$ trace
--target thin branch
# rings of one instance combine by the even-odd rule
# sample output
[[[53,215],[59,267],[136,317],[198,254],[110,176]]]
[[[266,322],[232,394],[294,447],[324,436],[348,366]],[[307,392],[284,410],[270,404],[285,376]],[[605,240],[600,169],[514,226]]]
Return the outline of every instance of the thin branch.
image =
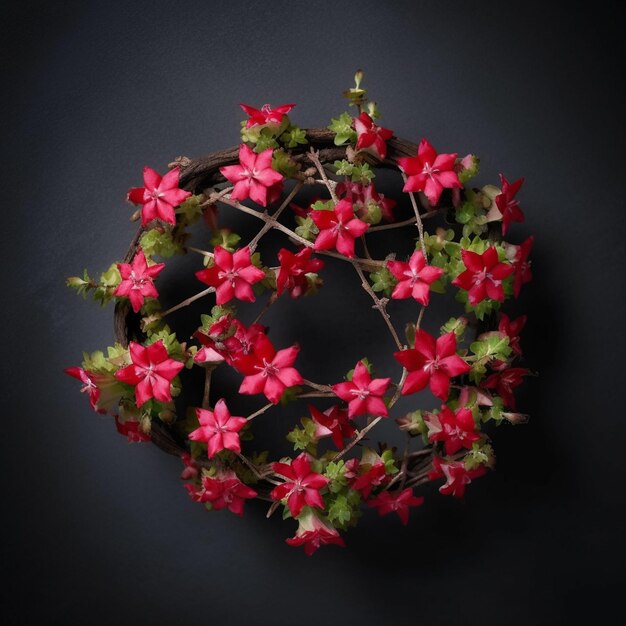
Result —
[[[319,173],[323,183],[324,183],[328,190],[334,203],[337,204],[338,200],[337,196],[335,192],[335,184],[331,184],[331,182],[328,178],[324,168],[320,161],[319,156],[319,152],[311,148],[312,149],[308,152],[308,156],[310,160],[316,167]]]
[[[211,293],[215,291],[215,287],[210,287],[195,295],[188,298],[177,305],[171,308],[160,314],[160,317],[164,317],[178,310]]]
[[[370,227],[367,231],[368,234],[374,232],[394,229],[412,225],[416,223],[416,217],[414,216],[403,221],[373,226]],[[435,210],[420,214],[421,220],[426,219],[437,215],[439,211]]]
[[[382,418],[382,416],[379,416],[374,419],[369,424],[359,431],[356,437],[342,450],[335,455],[332,460],[335,461],[339,460],[342,457],[350,450],[360,441],[365,437],[365,436]]]
[[[256,417],[264,413],[268,410],[274,406],[274,404],[270,402],[262,407],[262,408],[253,413],[246,417],[247,421],[250,421]]]
[[[205,379],[204,390],[203,394],[202,405],[201,405],[203,409],[208,409],[210,401],[210,390],[212,373],[215,367],[215,366],[210,365],[205,367]]]
[[[427,255],[424,239],[424,232],[423,225],[415,197],[414,192],[408,192],[414,210],[419,236],[420,245],[425,259]],[[407,177],[405,173],[401,171],[402,177],[406,185]]]
[[[391,335],[399,350],[403,350],[403,346],[400,341],[396,331],[385,308],[386,301],[380,300],[372,289],[360,266],[356,263],[352,263],[353,266],[361,279],[363,289],[368,293],[375,303],[374,308],[378,309],[390,331]]]

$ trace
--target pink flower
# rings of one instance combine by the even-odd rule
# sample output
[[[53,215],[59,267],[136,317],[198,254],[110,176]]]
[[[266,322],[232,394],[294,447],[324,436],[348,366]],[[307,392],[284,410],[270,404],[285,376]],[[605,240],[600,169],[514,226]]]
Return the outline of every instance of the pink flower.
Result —
[[[433,394],[444,402],[447,398],[449,393],[450,379],[469,372],[471,368],[461,357],[456,354],[456,338],[454,330],[443,335],[436,339],[424,330],[420,329],[416,333],[414,348],[409,349],[394,353],[394,357],[410,372],[407,377],[402,388],[402,395],[412,394],[424,389],[428,383]]]
[[[506,235],[511,221],[520,222],[524,222],[524,215],[519,206],[519,201],[514,198],[525,180],[521,178],[510,184],[503,174],[500,174],[502,189],[501,193],[495,197],[495,203],[502,217],[502,234]]]
[[[257,109],[251,106],[244,104],[240,104],[240,106],[249,117],[246,123],[246,129],[256,125],[263,125],[270,124],[281,125],[284,115],[288,113],[296,104],[289,104],[281,105],[272,109],[269,104],[263,105],[261,109]]]
[[[291,546],[304,546],[305,553],[310,557],[321,545],[330,544],[334,544],[345,548],[345,544],[335,527],[325,524],[311,509],[303,514],[298,518],[299,526],[295,536],[291,538],[286,539],[286,543]]]
[[[457,154],[438,154],[433,147],[426,139],[422,139],[419,145],[417,157],[404,157],[396,159],[400,166],[407,175],[408,179],[403,189],[404,192],[416,192],[423,191],[432,205],[436,205],[444,188],[461,188],[462,185],[455,170],[455,162]]]
[[[271,490],[270,497],[275,500],[281,500],[287,497],[287,505],[294,519],[300,514],[304,506],[316,507],[322,510],[324,509],[324,501],[319,491],[329,483],[329,479],[318,473],[312,472],[308,456],[304,451],[289,464],[276,462],[272,464],[272,468],[275,473],[286,478],[287,481]]]
[[[252,324],[249,328],[230,315],[224,315],[215,324],[211,325],[207,333],[200,331],[196,331],[193,336],[201,342],[203,347],[199,349],[194,358],[197,363],[219,363],[225,360],[230,365],[234,365],[237,358],[252,353],[254,341],[261,334],[265,334],[266,328],[260,324]]]
[[[480,435],[476,431],[476,424],[472,415],[472,411],[465,407],[453,412],[447,405],[443,405],[439,414],[427,413],[425,417],[425,422],[428,428],[428,438],[430,442],[443,441],[446,455],[453,455],[462,448],[471,449],[474,442],[480,439]]]
[[[132,364],[119,370],[115,374],[115,378],[127,384],[135,386],[136,403],[139,408],[152,397],[161,402],[171,402],[170,384],[183,367],[183,363],[170,358],[162,340],[158,341],[146,347],[138,343],[131,341],[129,345],[129,350]]]
[[[500,333],[501,333],[509,338],[509,345],[514,353],[521,356],[522,352],[520,344],[520,334],[526,324],[527,316],[520,316],[511,321],[509,317],[504,313],[500,313],[500,317],[498,329]]]
[[[463,462],[459,461],[446,461],[438,457],[434,457],[433,462],[433,469],[428,475],[429,480],[435,480],[444,476],[446,483],[439,488],[439,492],[445,495],[451,495],[461,499],[464,495],[466,486],[471,483],[473,479],[483,476],[486,472],[486,468],[481,466],[473,470],[467,470]]]
[[[336,405],[322,412],[312,405],[308,405],[311,416],[316,425],[315,436],[317,439],[331,436],[334,444],[340,451],[344,446],[344,439],[351,437],[355,434],[355,429],[352,425],[349,420],[347,411]]]
[[[146,166],[143,171],[144,188],[131,188],[128,193],[128,199],[135,204],[142,204],[142,225],[146,225],[154,219],[160,219],[165,222],[172,224],[176,223],[174,208],[182,203],[192,193],[179,189],[179,168],[173,168],[162,177],[154,170]]]
[[[418,250],[414,252],[407,263],[399,261],[387,261],[387,267],[398,282],[394,289],[391,297],[394,299],[404,299],[412,297],[418,302],[426,307],[429,303],[430,291],[430,285],[444,274],[443,269],[426,264],[426,260],[422,252]]]
[[[509,368],[502,371],[490,375],[485,381],[481,383],[484,388],[491,389],[495,389],[502,398],[506,406],[515,409],[515,398],[513,392],[514,389],[523,383],[523,377],[529,375],[529,370],[524,368]]]
[[[469,250],[461,250],[462,260],[467,269],[453,280],[452,284],[468,291],[468,297],[470,305],[475,306],[486,298],[504,302],[504,293],[502,281],[514,272],[514,267],[510,264],[499,262],[496,246],[491,246],[481,255]]]
[[[243,515],[245,500],[256,497],[257,492],[240,481],[234,471],[230,470],[224,470],[214,477],[203,476],[200,488],[192,484],[188,483],[184,485],[190,496],[195,501],[204,503],[210,502],[213,510],[220,510],[226,508],[230,511],[242,517]]]
[[[102,414],[106,413],[106,411],[98,407],[98,402],[101,393],[96,383],[96,375],[79,367],[72,367],[64,369],[65,373],[81,381],[83,384],[80,391],[88,395],[91,407],[95,411]]]
[[[312,210],[309,215],[320,231],[314,243],[314,250],[327,250],[336,248],[338,252],[350,258],[354,257],[354,246],[355,238],[359,237],[367,231],[369,225],[355,217],[352,202],[342,198],[337,204],[333,210]]]
[[[348,414],[350,418],[365,414],[370,414],[380,416],[388,416],[388,411],[382,398],[391,382],[391,378],[372,379],[363,361],[359,361],[355,367],[351,381],[339,383],[332,386],[333,392],[340,398],[348,403]]]
[[[507,255],[510,249],[514,254],[513,262],[514,272],[514,278],[513,289],[515,297],[519,297],[522,285],[528,283],[532,280],[531,263],[528,259],[533,245],[534,240],[534,236],[529,236],[523,243],[518,246],[509,245],[507,251]]]
[[[377,206],[381,213],[382,218],[390,222],[394,221],[393,209],[398,202],[390,198],[386,198],[383,194],[378,193],[373,182],[367,185],[352,182],[349,180],[344,180],[337,185],[336,192],[338,196],[352,202],[355,215],[361,219],[365,219],[370,213],[372,205]]]
[[[239,393],[246,394],[255,394],[264,393],[269,401],[277,405],[285,389],[302,383],[303,379],[297,370],[292,366],[296,359],[300,348],[296,345],[277,351],[266,335],[257,335],[251,354],[238,357],[234,363],[234,367],[245,376],[239,389]]]
[[[305,294],[309,288],[309,283],[306,275],[309,273],[316,273],[323,268],[324,264],[321,259],[311,259],[312,252],[311,248],[303,248],[299,253],[295,254],[282,247],[278,254],[280,266],[276,281],[277,289],[277,293],[279,296],[287,289],[293,299],[297,298]]]
[[[390,479],[386,472],[384,463],[379,456],[370,462],[360,464],[357,458],[350,459],[345,463],[346,469],[345,476],[349,481],[350,488],[354,489],[360,493],[364,499],[368,498],[373,488],[382,485]]]
[[[200,427],[188,434],[189,440],[205,442],[208,444],[208,459],[212,458],[220,451],[227,449],[237,453],[241,452],[239,432],[246,424],[247,420],[242,417],[235,417],[231,415],[224,400],[220,399],[216,404],[214,411],[196,408],[196,414],[199,421]]]
[[[136,420],[127,420],[123,422],[120,419],[116,414],[115,419],[116,428],[119,433],[127,438],[129,442],[134,443],[151,441],[151,436],[143,431],[140,426],[140,422]]]
[[[194,460],[189,453],[183,452],[180,458],[183,463],[184,467],[183,471],[179,477],[183,480],[190,480],[195,478],[198,476],[199,470],[197,463]]]
[[[424,497],[415,497],[413,494],[413,489],[409,487],[403,490],[392,493],[385,490],[367,502],[369,506],[377,508],[379,516],[382,516],[395,511],[400,518],[403,525],[407,525],[409,518],[409,507],[422,505],[424,501]]]
[[[362,112],[358,118],[354,118],[354,127],[357,133],[357,138],[356,149],[369,151],[383,161],[386,157],[387,149],[386,143],[393,135],[393,131],[376,125],[367,113]]]
[[[234,186],[230,196],[234,200],[243,200],[249,197],[255,202],[263,206],[267,206],[268,200],[268,190],[282,181],[284,177],[278,172],[271,168],[273,150],[269,148],[257,154],[245,144],[241,144],[239,151],[240,164],[221,167],[220,171]]]
[[[139,250],[132,260],[130,264],[124,263],[117,264],[122,280],[113,293],[114,296],[125,297],[129,298],[132,308],[135,313],[139,312],[144,302],[145,297],[155,298],[159,295],[153,283],[153,279],[160,273],[165,266],[164,262],[148,266],[146,260],[143,250]]]
[[[196,273],[196,277],[206,284],[216,288],[216,304],[221,305],[227,303],[234,297],[243,301],[254,302],[255,298],[252,285],[264,279],[265,273],[251,263],[250,251],[247,246],[232,253],[220,246],[216,246],[214,250],[214,265]]]

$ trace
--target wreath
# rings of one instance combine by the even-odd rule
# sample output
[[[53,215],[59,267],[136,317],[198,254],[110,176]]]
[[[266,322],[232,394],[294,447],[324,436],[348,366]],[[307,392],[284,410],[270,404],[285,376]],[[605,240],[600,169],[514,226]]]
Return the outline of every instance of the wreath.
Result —
[[[182,459],[184,486],[191,498],[211,510],[225,509],[242,516],[246,500],[256,498],[270,502],[268,516],[278,509],[298,526],[288,544],[303,547],[309,556],[322,544],[344,545],[342,532],[357,524],[368,506],[382,515],[395,512],[405,525],[411,508],[422,505],[427,483],[434,483],[442,495],[462,498],[469,484],[495,466],[490,425],[523,423],[528,416],[517,412],[514,391],[531,372],[520,365],[520,336],[527,316],[512,319],[499,308],[531,280],[530,253],[534,238],[515,244],[504,240],[512,223],[524,220],[517,197],[524,179],[511,182],[501,173],[499,186],[473,187],[467,183],[479,173],[477,156],[438,152],[426,138],[417,144],[395,137],[392,131],[378,124],[379,110],[361,85],[362,73],[357,71],[354,87],[344,93],[354,113],[344,112],[323,129],[300,129],[289,117],[293,104],[257,109],[244,104],[240,146],[195,160],[179,156],[164,175],[145,166],[142,186],[129,190],[127,199],[138,207],[131,218],[141,224],[124,259],[95,278],[86,273],[66,280],[70,288],[103,304],[115,301],[115,346],[85,355],[81,366],[65,370],[80,381],[94,411],[113,416],[118,431],[132,442],[151,442]],[[343,380],[329,381],[298,368],[299,345],[275,345],[261,320],[277,301],[315,296],[333,278],[328,257],[348,263],[391,337],[396,372],[376,373],[370,360],[356,356]],[[274,410],[297,401],[305,414],[286,435],[293,448],[292,455],[270,461],[268,451],[253,450],[253,433]],[[198,255],[196,278],[204,288],[166,311],[159,302],[159,281],[167,259],[180,254]],[[237,397],[222,397],[212,384],[224,368],[232,368],[240,378],[239,394],[258,396],[260,407],[249,415],[236,415]],[[431,299],[453,290],[462,314],[447,320],[435,336],[421,327]],[[393,249],[383,258],[372,258],[367,240],[392,228],[416,241],[411,255],[402,258]],[[205,307],[194,335],[183,342],[166,322],[171,313],[200,300]],[[393,417],[406,438],[405,446],[368,445],[378,424]],[[184,407],[181,392],[191,369],[205,371],[201,406]],[[398,174],[405,206],[380,193],[374,179],[384,168]],[[245,243],[227,225],[234,212],[244,214],[261,226],[255,236]],[[408,300],[414,304],[413,320],[401,333],[391,316],[395,300]],[[258,250],[265,235],[273,229],[286,237],[276,258],[262,257]],[[397,401],[423,391],[429,407],[397,415]],[[208,228],[203,249],[189,245],[190,226],[198,222]],[[246,326],[238,316],[238,308],[258,307],[256,321]],[[314,201],[298,205],[299,194],[308,187],[318,194]]]

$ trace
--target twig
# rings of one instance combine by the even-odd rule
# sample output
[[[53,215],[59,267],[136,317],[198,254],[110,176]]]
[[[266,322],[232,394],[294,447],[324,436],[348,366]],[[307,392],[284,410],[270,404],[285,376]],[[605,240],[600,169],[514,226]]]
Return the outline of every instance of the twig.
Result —
[[[380,300],[372,289],[361,268],[358,264],[353,262],[352,264],[361,279],[363,289],[368,293],[375,303],[374,308],[379,310],[389,329],[393,339],[400,351],[404,348],[400,341],[396,331],[385,308],[386,301]]]
[[[274,404],[270,402],[262,407],[262,408],[253,413],[246,417],[247,421],[250,421],[256,417],[264,413],[272,407],[274,406]]]
[[[427,255],[424,239],[424,234],[423,225],[417,204],[415,197],[413,192],[408,192],[414,210],[419,236],[420,245],[425,259]],[[407,177],[405,173],[401,171],[402,177],[406,185]]]
[[[319,156],[319,152],[311,148],[308,154],[309,159],[316,167],[319,173],[323,183],[324,183],[328,190],[334,203],[337,204],[338,200],[337,196],[335,192],[335,185],[332,185],[327,176],[324,168],[320,161]]]
[[[178,310],[211,293],[215,291],[215,287],[210,287],[195,295],[188,298],[177,305],[171,308],[160,314],[160,317],[164,317]]]
[[[357,436],[342,450],[338,452],[332,460],[337,461],[343,456],[363,438],[382,418],[382,416],[379,416],[374,419],[366,426],[358,432]]]
[[[210,389],[212,373],[215,367],[214,365],[205,366],[205,380],[202,404],[202,409],[208,409],[210,400]]]

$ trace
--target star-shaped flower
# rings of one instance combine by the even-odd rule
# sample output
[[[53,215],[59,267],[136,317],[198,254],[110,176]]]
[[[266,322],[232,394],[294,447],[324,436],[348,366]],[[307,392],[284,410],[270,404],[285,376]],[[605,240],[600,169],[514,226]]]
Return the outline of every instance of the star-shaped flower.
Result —
[[[273,149],[269,148],[257,154],[245,144],[241,144],[239,151],[239,165],[221,166],[220,171],[234,186],[229,197],[234,200],[243,200],[249,197],[255,202],[263,206],[267,206],[268,200],[268,190],[282,181],[284,176],[271,168]]]
[[[404,157],[396,159],[407,176],[407,181],[403,188],[403,192],[416,192],[423,191],[432,205],[436,205],[444,188],[461,188],[462,185],[455,170],[455,162],[457,154],[438,154],[433,147],[426,139],[422,139],[418,147],[418,154],[414,157]]]
[[[430,285],[443,275],[444,270],[440,268],[426,264],[426,260],[421,250],[416,250],[410,258],[408,263],[400,261],[387,261],[387,267],[398,282],[393,291],[391,297],[394,299],[404,299],[412,297],[418,302],[426,307],[429,303],[430,291]]]
[[[506,235],[511,221],[520,222],[524,222],[524,215],[519,206],[519,202],[515,197],[524,182],[523,177],[510,184],[503,174],[500,174],[501,186],[501,193],[495,197],[495,203],[498,210],[502,217],[502,234]]]
[[[471,367],[456,353],[456,337],[454,331],[444,334],[436,339],[427,332],[421,329],[416,332],[414,348],[397,352],[393,355],[409,372],[401,391],[403,396],[421,391],[428,383],[433,394],[444,402],[447,398],[449,393],[450,379],[470,371]]]
[[[360,237],[370,228],[368,224],[355,217],[352,204],[349,200],[341,199],[333,210],[313,210],[308,214],[320,231],[314,243],[314,250],[328,250],[336,248],[338,252],[350,258],[354,257],[355,238]]]
[[[386,159],[387,149],[386,143],[393,135],[393,131],[376,125],[367,113],[362,112],[358,118],[354,118],[354,127],[357,133],[357,138],[356,149],[370,152],[382,160]]]
[[[244,301],[254,302],[255,298],[252,285],[264,279],[266,274],[259,268],[252,264],[249,248],[247,246],[232,253],[220,246],[215,246],[213,260],[213,265],[203,270],[196,272],[196,277],[206,284],[216,288],[216,305],[222,305],[234,298]]]
[[[246,418],[232,416],[224,400],[220,399],[216,404],[214,411],[196,408],[196,414],[199,421],[200,427],[187,435],[190,440],[208,443],[208,459],[212,458],[219,452],[226,449],[237,453],[241,452],[239,432],[247,423]]]
[[[413,494],[413,489],[409,487],[401,491],[392,492],[384,491],[366,502],[369,506],[377,508],[379,516],[382,516],[395,511],[400,518],[403,525],[407,525],[409,520],[409,507],[422,505],[424,501],[424,497],[415,497]]]
[[[145,297],[157,298],[159,294],[154,285],[153,280],[165,267],[165,263],[159,263],[148,266],[143,250],[140,249],[133,258],[130,264],[126,263],[117,264],[122,280],[113,293],[114,296],[123,297],[128,297],[134,312],[138,313],[143,305]]]
[[[332,386],[333,392],[340,398],[348,403],[348,413],[350,418],[365,414],[380,416],[388,416],[388,411],[382,398],[391,382],[391,378],[372,379],[363,361],[359,361],[355,367],[351,381],[339,383]]]
[[[117,371],[114,377],[122,382],[135,386],[136,403],[139,408],[152,397],[161,402],[168,402],[172,400],[170,389],[171,382],[184,366],[182,362],[170,358],[162,340],[145,347],[138,343],[131,341],[129,345],[129,350],[132,364]]]
[[[257,109],[249,105],[244,104],[240,104],[241,109],[249,116],[249,118],[246,123],[246,129],[256,125],[263,125],[270,124],[281,125],[284,115],[288,113],[296,104],[286,104],[271,108],[269,104],[264,104],[261,109]]]
[[[143,170],[144,187],[130,189],[128,193],[128,199],[135,204],[141,204],[142,225],[146,225],[154,219],[159,219],[171,224],[176,224],[174,208],[182,203],[192,193],[179,189],[179,168],[173,168],[163,176],[159,175],[156,171],[147,166]]]

